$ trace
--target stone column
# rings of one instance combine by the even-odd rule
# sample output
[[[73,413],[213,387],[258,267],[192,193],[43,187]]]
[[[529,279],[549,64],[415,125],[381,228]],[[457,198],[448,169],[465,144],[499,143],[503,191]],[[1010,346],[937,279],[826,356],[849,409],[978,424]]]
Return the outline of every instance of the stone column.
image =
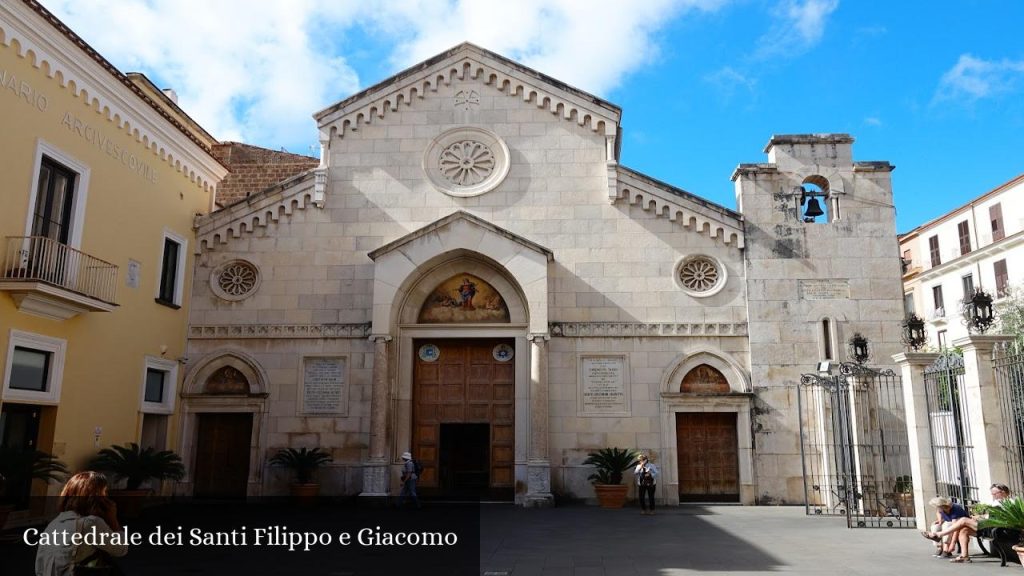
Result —
[[[554,505],[550,487],[549,433],[549,399],[547,350],[548,334],[530,334],[528,338],[530,342],[530,375],[529,408],[530,441],[527,464],[528,478],[526,499],[524,503],[525,507],[546,507]]]
[[[938,358],[938,354],[930,353],[914,353],[908,352],[894,355],[893,360],[901,371],[902,385],[908,440],[908,448],[913,484],[914,507],[917,525],[920,529],[927,529],[934,515],[933,511],[928,510],[927,501],[935,495],[936,485],[928,409],[924,377],[924,370]]]
[[[1002,442],[1002,432],[1003,422],[992,357],[995,344],[1012,340],[1012,336],[994,335],[972,335],[952,341],[952,345],[964,351],[964,390],[966,398],[966,409],[971,441],[976,484],[979,492],[978,496],[983,501],[989,499],[988,490],[993,482],[1006,483],[1008,479],[1008,470]]]
[[[388,343],[393,339],[388,335],[371,335],[370,340],[374,345],[374,357],[372,375],[372,386],[370,424],[370,436],[368,460],[364,463],[363,486],[361,497],[386,497],[389,492],[387,446],[387,422],[389,414],[388,389],[389,362]]]

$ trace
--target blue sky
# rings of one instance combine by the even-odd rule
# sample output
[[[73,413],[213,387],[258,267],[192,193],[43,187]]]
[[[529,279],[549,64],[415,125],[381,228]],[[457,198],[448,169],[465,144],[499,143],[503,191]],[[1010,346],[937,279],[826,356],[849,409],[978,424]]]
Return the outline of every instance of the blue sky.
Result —
[[[311,113],[463,40],[476,42],[623,107],[623,164],[724,205],[736,207],[729,175],[738,163],[764,161],[763,147],[773,133],[844,132],[854,135],[856,160],[887,160],[898,166],[893,175],[899,231],[906,231],[974,198],[1024,171],[1024,46],[1018,39],[1024,16],[1024,2],[1005,0],[947,2],[846,0],[650,0],[643,2],[600,0],[521,0],[517,3],[480,0],[307,0],[250,2],[243,0],[48,0],[45,4],[122,71],[143,71],[159,85],[177,89],[182,107],[219,138],[309,154],[318,139]]]

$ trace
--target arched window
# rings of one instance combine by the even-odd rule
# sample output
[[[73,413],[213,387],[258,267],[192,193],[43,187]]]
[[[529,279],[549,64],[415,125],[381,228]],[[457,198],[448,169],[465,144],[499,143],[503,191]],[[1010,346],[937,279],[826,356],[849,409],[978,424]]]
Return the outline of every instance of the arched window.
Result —
[[[806,178],[800,187],[801,195],[800,200],[799,215],[804,223],[830,223],[840,219],[840,200],[838,195],[831,194],[828,180],[820,175],[814,175]]]

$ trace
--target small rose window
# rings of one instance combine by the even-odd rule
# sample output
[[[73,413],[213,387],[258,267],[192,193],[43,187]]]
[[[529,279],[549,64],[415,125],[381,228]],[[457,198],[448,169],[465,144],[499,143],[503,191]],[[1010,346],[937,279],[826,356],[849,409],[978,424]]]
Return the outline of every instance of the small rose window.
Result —
[[[721,263],[715,259],[704,255],[693,255],[685,258],[677,265],[675,281],[684,291],[693,296],[702,297],[713,295],[724,287],[726,276],[725,270]]]
[[[235,260],[217,267],[211,276],[211,287],[216,295],[224,300],[237,301],[250,297],[257,289],[260,281],[260,276],[257,268],[252,263],[242,260]]]

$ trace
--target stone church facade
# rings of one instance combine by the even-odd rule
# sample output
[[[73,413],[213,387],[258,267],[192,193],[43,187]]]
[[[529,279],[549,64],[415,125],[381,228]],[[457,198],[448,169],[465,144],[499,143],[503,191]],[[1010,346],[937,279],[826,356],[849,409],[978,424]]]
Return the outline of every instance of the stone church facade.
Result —
[[[845,360],[845,343],[855,331],[869,337],[874,357],[884,360],[899,350],[902,295],[888,162],[853,162],[851,137],[833,134],[771,137],[765,163],[741,164],[734,173],[737,212],[619,165],[620,108],[478,47],[464,43],[316,114],[322,150],[320,165],[196,220],[198,245],[179,433],[188,475],[178,489],[198,496],[285,494],[288,476],[267,461],[280,447],[322,447],[334,458],[319,474],[324,493],[376,497],[397,493],[401,453],[409,449],[425,466],[420,491],[442,497],[482,497],[541,507],[557,498],[594,498],[583,461],[591,450],[613,446],[646,450],[661,468],[660,501],[713,500],[752,503],[798,503],[804,501],[795,384],[822,359]],[[827,214],[806,223],[801,202],[811,193]]]

